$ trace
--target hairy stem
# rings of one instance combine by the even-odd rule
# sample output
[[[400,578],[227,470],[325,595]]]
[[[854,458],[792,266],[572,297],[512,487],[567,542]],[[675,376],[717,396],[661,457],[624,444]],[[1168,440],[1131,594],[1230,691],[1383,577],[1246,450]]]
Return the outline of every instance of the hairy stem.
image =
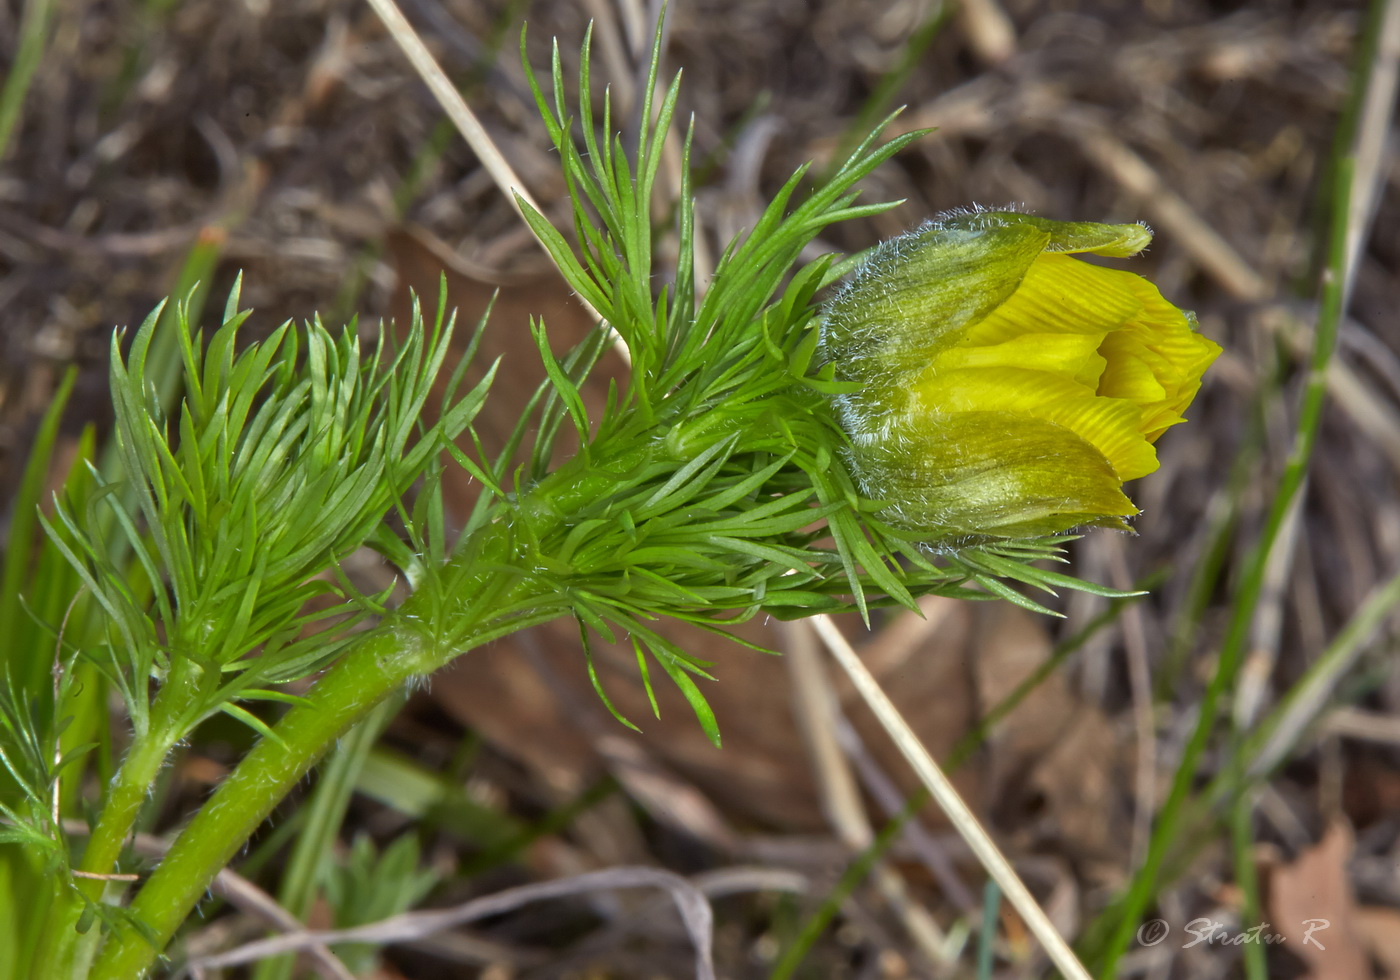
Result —
[[[32,973],[33,977],[64,978],[81,975],[78,961],[86,944],[77,929],[86,901],[100,901],[107,883],[101,876],[112,874],[125,844],[172,747],[184,735],[188,712],[198,695],[200,670],[187,659],[173,662],[170,676],[152,705],[146,730],[137,736],[112,781],[97,823],[90,836],[78,869],[86,874],[74,880],[74,889],[58,888],[47,914]]]
[[[483,529],[483,541],[449,563],[460,574],[461,590],[451,597],[427,589],[414,594],[381,627],[355,646],[322,677],[306,696],[306,703],[291,708],[274,729],[276,737],[261,740],[190,822],[130,907],[162,949],[214,879],[272,810],[344,732],[396,689],[489,638],[557,615],[557,601],[547,596],[532,608],[529,578],[508,572],[512,559],[509,531],[496,524]],[[144,975],[161,951],[132,929],[111,936],[89,975],[95,980],[130,980]],[[443,630],[444,619],[451,620],[451,630]]]

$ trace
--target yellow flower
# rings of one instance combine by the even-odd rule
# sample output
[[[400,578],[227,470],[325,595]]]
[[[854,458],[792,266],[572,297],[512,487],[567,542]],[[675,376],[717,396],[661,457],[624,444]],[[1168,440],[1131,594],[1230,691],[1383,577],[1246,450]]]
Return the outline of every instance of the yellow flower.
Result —
[[[957,542],[1054,534],[1082,525],[1126,526],[1123,518],[1138,513],[1121,486],[1158,468],[1154,443],[1168,427],[1179,423],[1220,347],[1196,332],[1194,317],[1168,303],[1151,283],[1136,275],[1071,258],[1070,252],[1120,257],[1137,253],[1151,241],[1143,226],[1058,222],[1014,212],[978,212],[945,217],[877,247],[822,311],[821,351],[838,380],[859,384],[832,401],[851,442],[849,461],[864,493],[888,504],[881,516],[931,542]]]

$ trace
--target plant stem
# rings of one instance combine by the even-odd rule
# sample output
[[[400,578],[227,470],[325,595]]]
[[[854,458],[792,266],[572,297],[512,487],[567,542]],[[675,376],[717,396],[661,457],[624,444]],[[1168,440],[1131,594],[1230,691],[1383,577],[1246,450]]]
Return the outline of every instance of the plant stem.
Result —
[[[79,869],[96,874],[109,873],[114,867],[143,805],[172,747],[185,733],[188,712],[198,699],[201,670],[188,659],[173,659],[167,682],[161,689],[152,705],[148,730],[137,738],[114,778],[110,792],[83,856]],[[102,885],[90,879],[77,886],[93,899],[101,895]]]
[[[463,585],[455,596],[444,596],[429,588],[415,593],[382,626],[353,647],[308,691],[306,703],[292,707],[275,728],[276,737],[261,740],[194,817],[132,903],[131,911],[162,949],[220,871],[273,809],[340,736],[390,694],[414,677],[426,674],[487,639],[558,615],[558,599],[545,595],[533,606],[530,580],[505,568],[513,563],[509,530],[495,524],[483,528],[477,546],[449,561],[445,582],[459,577]],[[161,950],[133,929],[112,935],[90,974],[92,980],[129,980],[143,976]],[[443,600],[453,602],[451,632],[443,630]]]
[[[187,660],[173,661],[170,676],[152,704],[146,730],[138,735],[112,781],[109,792],[77,869],[88,875],[111,875],[150,791],[170,751],[185,731],[184,717],[197,696],[200,670]],[[87,901],[100,901],[107,883],[102,878],[83,876],[74,881],[74,889],[56,888],[43,928],[32,973],[37,978],[68,978],[77,972],[78,954],[84,943],[77,926]]]

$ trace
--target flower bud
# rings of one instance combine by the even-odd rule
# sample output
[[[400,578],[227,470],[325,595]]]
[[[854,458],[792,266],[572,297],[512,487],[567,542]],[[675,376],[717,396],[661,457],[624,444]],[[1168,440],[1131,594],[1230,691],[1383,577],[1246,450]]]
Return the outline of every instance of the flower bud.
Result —
[[[1127,528],[1123,518],[1138,513],[1121,486],[1158,468],[1154,441],[1179,421],[1221,348],[1195,331],[1195,318],[1168,303],[1151,283],[1133,274],[1080,261],[1068,253],[1128,256],[1143,250],[1152,236],[1144,226],[1059,222],[1014,212],[977,212],[944,217],[878,246],[822,310],[820,353],[839,379],[859,386],[833,398],[833,407],[850,439],[849,462],[864,494],[888,504],[881,516],[926,541],[950,543],[1047,535],[1086,524]]]

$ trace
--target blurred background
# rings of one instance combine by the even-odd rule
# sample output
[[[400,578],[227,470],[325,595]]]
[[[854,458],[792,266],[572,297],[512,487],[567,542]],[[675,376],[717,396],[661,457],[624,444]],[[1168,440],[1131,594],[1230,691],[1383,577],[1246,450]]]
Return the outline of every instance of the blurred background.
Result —
[[[1298,424],[1341,157],[1355,151],[1347,296],[1312,473],[1277,537],[1238,670],[1215,705],[1223,719],[1188,781],[1198,819],[1182,828],[1143,914],[1170,931],[1133,940],[1117,972],[1163,978],[1242,976],[1241,946],[1191,942],[1186,924],[1203,919],[1231,937],[1267,920],[1269,976],[1338,980],[1400,975],[1400,685],[1391,597],[1400,563],[1400,155],[1392,123],[1400,19],[1386,0],[962,0],[672,0],[662,35],[664,77],[683,69],[678,119],[693,117],[697,223],[710,262],[799,165],[828,170],[892,109],[906,107],[884,134],[933,129],[866,180],[863,201],[901,200],[881,217],[836,226],[816,251],[856,252],[951,207],[1015,205],[1052,218],[1151,224],[1156,242],[1133,264],[1226,349],[1189,414],[1159,445],[1163,468],[1134,487],[1137,535],[1093,534],[1070,547],[1076,576],[1149,595],[1126,603],[1074,594],[1047,600],[1064,618],[1036,617],[1006,604],[925,601],[923,612],[843,625],[933,754],[956,765],[956,781],[1061,930],[1094,951],[1094,927],[1139,866],[1211,679]],[[86,425],[108,435],[107,354],[114,325],[136,325],[164,295],[194,293],[209,325],[240,269],[251,337],[318,312],[328,325],[407,318],[412,289],[434,304],[439,274],[466,323],[499,291],[484,354],[504,356],[504,373],[479,424],[488,443],[508,432],[540,372],[527,318],[542,315],[559,349],[589,328],[585,314],[370,8],[356,0],[14,0],[0,8],[0,514],[7,514],[36,427],[68,364],[80,369],[55,472],[66,469]],[[797,977],[1045,976],[1048,966],[1014,913],[994,902],[983,917],[984,874],[928,806],[876,857],[869,846],[910,799],[915,785],[850,691],[825,670],[806,627],[752,623],[744,638],[789,655],[781,659],[679,629],[673,634],[716,663],[710,695],[726,744],[714,749],[677,698],[652,719],[627,650],[600,651],[610,696],[645,734],[620,727],[592,694],[573,625],[533,630],[465,658],[414,695],[372,750],[304,911],[316,925],[359,921],[596,868],[649,864],[693,876],[714,899],[720,976],[770,977],[802,949]],[[555,37],[570,81],[591,20],[596,105],[607,83],[620,130],[634,134],[659,5],[642,0],[401,0],[402,9],[544,211],[568,227],[566,192],[516,51],[526,21],[530,63],[545,70]],[[636,891],[579,896],[359,957],[366,976],[415,978],[678,977],[693,975],[693,950],[663,897]],[[242,725],[211,721],[168,773],[149,830],[171,830],[248,746]],[[197,957],[263,933],[265,922],[237,905],[193,926],[181,954]],[[295,821],[258,839],[241,869],[273,894]],[[660,215],[679,186],[674,151],[662,171]],[[1308,919],[1328,920],[1326,950],[1302,941]],[[1262,886],[1253,900],[1236,883],[1241,855]],[[1224,819],[1245,800],[1243,839]],[[463,509],[474,491],[462,480],[450,491]],[[825,902],[831,921],[801,937]],[[841,881],[859,854],[879,859]],[[369,557],[356,574],[385,576]]]

